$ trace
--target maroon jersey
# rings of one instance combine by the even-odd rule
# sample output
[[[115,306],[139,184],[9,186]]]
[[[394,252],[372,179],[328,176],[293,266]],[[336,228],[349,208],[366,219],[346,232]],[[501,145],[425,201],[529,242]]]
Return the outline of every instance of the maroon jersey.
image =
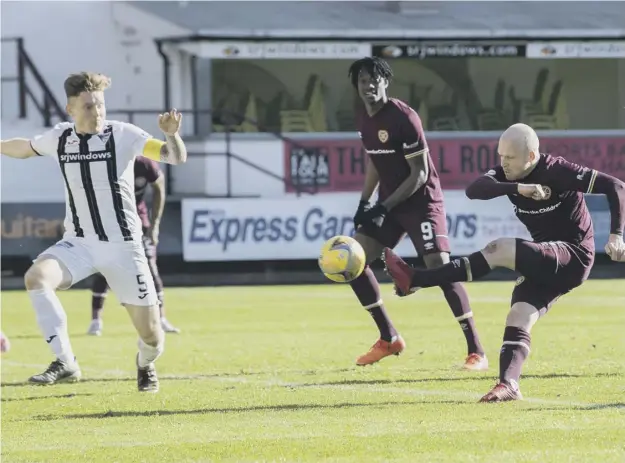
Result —
[[[135,159],[134,167],[135,185],[135,195],[137,210],[139,216],[142,222],[143,227],[148,228],[150,227],[150,223],[147,206],[144,200],[144,196],[148,185],[157,181],[161,174],[160,168],[156,162],[142,156],[140,156]]]
[[[571,163],[562,158],[549,155],[541,155],[539,162],[531,173],[520,181],[525,184],[540,184],[545,188],[546,199],[539,201],[525,197],[517,193],[507,195],[514,206],[516,216],[527,228],[535,242],[562,241],[581,247],[589,253],[594,253],[594,235],[591,217],[584,199],[583,193],[588,193],[592,191],[597,175],[597,171]],[[508,182],[500,165],[484,174],[502,183]]]
[[[410,204],[417,202],[425,197],[431,201],[442,203],[443,197],[438,174],[431,158],[428,154],[428,146],[424,135],[421,121],[417,113],[412,108],[402,101],[392,98],[374,115],[369,117],[364,107],[357,114],[357,127],[365,150],[379,174],[379,197],[381,201],[389,197],[410,174],[410,167],[407,160],[415,156],[427,155],[429,175],[425,185],[421,188],[410,198],[406,202]]]

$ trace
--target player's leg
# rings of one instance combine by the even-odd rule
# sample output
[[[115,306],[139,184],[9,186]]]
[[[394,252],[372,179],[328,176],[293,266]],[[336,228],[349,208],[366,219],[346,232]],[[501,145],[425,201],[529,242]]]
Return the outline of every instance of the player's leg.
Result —
[[[163,330],[167,333],[179,333],[180,329],[172,325],[167,319],[165,309],[163,283],[158,269],[157,262],[156,248],[147,237],[144,237],[143,243],[151,274],[153,279],[159,302],[160,314],[160,322]]]
[[[138,353],[136,358],[138,390],[142,392],[157,392],[159,388],[159,383],[156,375],[155,362],[160,356],[164,349],[164,332],[161,326],[158,302],[148,306],[129,304],[124,304],[135,328],[139,334],[138,347]]]
[[[512,295],[511,308],[506,321],[502,348],[500,352],[500,374],[499,383],[487,394],[482,398],[481,402],[496,402],[521,399],[519,384],[522,367],[530,352],[531,342],[531,329],[541,316],[547,312],[558,298],[580,285],[587,278],[589,267],[581,263],[577,256],[573,254],[568,246],[562,243],[532,243],[519,240],[516,252],[516,269],[525,275],[519,278]]]
[[[479,335],[476,326],[473,313],[466,290],[462,284],[458,282],[442,284],[440,287],[451,310],[456,320],[459,324],[464,334],[467,345],[467,356],[463,365],[463,369],[474,371],[483,371],[488,369],[488,360],[481,344]],[[438,252],[433,254],[427,254],[423,256],[425,264],[428,269],[438,268],[450,262],[450,257],[448,252]]]
[[[98,256],[97,267],[107,280],[111,289],[115,293],[121,304],[125,306],[139,336],[138,345],[138,353],[136,358],[138,390],[142,392],[158,392],[159,384],[154,363],[164,350],[164,334],[160,324],[159,308],[157,295],[144,250],[141,244],[130,242],[119,245],[102,246]]]
[[[523,253],[526,248],[530,248],[537,244],[528,241],[512,238],[500,238],[488,244],[485,248],[466,257],[455,259],[451,262],[435,269],[423,270],[415,269],[407,264],[390,249],[385,249],[383,255],[387,271],[394,282],[398,295],[403,296],[410,294],[420,288],[439,286],[454,282],[464,282],[477,280],[485,276],[498,266],[514,270],[518,270],[521,274],[526,269],[532,270],[533,252],[529,250],[529,260],[525,257],[527,253]],[[521,260],[517,261],[517,256],[519,248],[523,254]]]
[[[69,382],[78,381],[81,376],[81,372],[72,349],[68,333],[66,313],[55,291],[59,289],[66,289],[93,273],[92,260],[89,250],[78,240],[67,239],[59,242],[41,254],[25,274],[25,285],[36,315],[36,319],[43,336],[56,358],[45,371],[30,378],[30,382],[38,384],[53,384],[59,382]]]
[[[94,275],[92,283],[92,319],[87,334],[89,335],[100,336],[102,332],[103,326],[101,315],[108,290],[108,284],[103,275],[99,274]]]
[[[560,294],[557,290],[539,285],[520,277],[512,296],[511,308],[506,320],[506,326],[504,332],[502,347],[500,351],[500,375],[498,384],[482,398],[479,402],[498,402],[522,399],[519,384],[523,364],[529,355],[531,346],[531,330],[542,314],[544,314]]]
[[[378,281],[370,267],[371,263],[378,259],[384,246],[390,245],[394,246],[402,235],[401,231],[391,219],[387,218],[381,227],[360,227],[354,237],[363,247],[367,260],[367,264],[361,275],[350,283],[352,289],[358,298],[361,304],[374,320],[380,332],[380,338],[367,353],[359,357],[356,361],[357,365],[363,366],[375,363],[389,355],[398,355],[405,349],[405,343],[395,328],[387,313],[382,299]]]
[[[417,209],[421,214],[410,213],[402,214],[399,220],[411,239],[416,250],[423,258],[425,264],[428,269],[434,269],[442,267],[450,262],[450,247],[447,230],[447,223],[445,210],[443,204],[430,202]],[[466,339],[468,352],[463,367],[468,370],[478,371],[488,369],[488,362],[477,331],[468,295],[463,285],[458,282],[449,282],[439,285],[447,302]]]

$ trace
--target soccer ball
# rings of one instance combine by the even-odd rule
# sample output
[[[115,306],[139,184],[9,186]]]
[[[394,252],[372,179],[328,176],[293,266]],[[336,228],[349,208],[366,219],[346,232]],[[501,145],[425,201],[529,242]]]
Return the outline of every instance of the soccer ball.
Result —
[[[356,279],[363,271],[366,264],[366,258],[364,250],[360,244],[354,239],[348,236],[335,236],[324,243],[318,261],[319,266],[321,270],[327,278],[335,282],[346,283]]]

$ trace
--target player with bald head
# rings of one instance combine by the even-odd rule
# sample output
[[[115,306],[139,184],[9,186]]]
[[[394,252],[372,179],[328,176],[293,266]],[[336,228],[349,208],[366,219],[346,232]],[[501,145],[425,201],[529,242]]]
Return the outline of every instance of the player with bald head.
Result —
[[[539,139],[534,130],[525,124],[514,124],[500,136],[498,148],[501,164],[473,182],[465,191],[469,199],[486,200],[506,195],[512,203],[518,219],[526,226],[532,237],[532,241],[510,238],[498,238],[480,251],[436,269],[418,270],[409,266],[389,249],[384,250],[384,258],[387,271],[394,281],[397,293],[401,296],[410,294],[421,288],[435,286],[450,282],[471,281],[483,277],[496,267],[504,267],[520,273],[511,300],[511,308],[507,318],[500,358],[500,376],[498,384],[482,398],[480,402],[497,402],[522,399],[519,384],[522,366],[530,351],[530,331],[538,319],[547,312],[557,299],[580,285],[587,279],[594,261],[595,252],[593,226],[583,193],[606,194],[611,214],[611,228],[606,251],[613,261],[625,262],[625,245],[623,241],[623,231],[625,223],[625,183],[606,174],[569,162],[562,158],[539,153]]]

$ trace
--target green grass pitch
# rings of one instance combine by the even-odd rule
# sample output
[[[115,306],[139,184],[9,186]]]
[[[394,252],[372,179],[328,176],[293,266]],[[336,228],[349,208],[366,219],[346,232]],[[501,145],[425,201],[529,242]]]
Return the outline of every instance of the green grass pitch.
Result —
[[[38,331],[25,291],[2,292],[2,328],[11,340],[12,350],[2,356],[2,462],[208,462],[212,461],[469,462],[625,462],[625,283],[621,280],[592,280],[560,300],[534,330],[531,355],[525,367],[521,385],[526,401],[501,404],[476,404],[477,400],[495,384],[501,340],[513,282],[468,283],[476,321],[492,367],[488,373],[469,373],[457,370],[466,355],[463,335],[437,287],[403,299],[393,297],[390,285],[382,286],[389,313],[408,344],[404,354],[361,369],[353,363],[378,338],[375,326],[346,285],[265,287],[173,288],[165,290],[169,319],[184,332],[167,336],[166,351],[158,363],[161,391],[155,395],[137,393],[135,378],[136,337],[125,311],[110,294],[104,313],[104,334],[98,338],[85,336],[90,316],[90,293],[79,290],[60,293],[68,314],[74,350],[83,369],[83,382],[49,387],[34,387],[23,382],[46,367],[52,358]]]

